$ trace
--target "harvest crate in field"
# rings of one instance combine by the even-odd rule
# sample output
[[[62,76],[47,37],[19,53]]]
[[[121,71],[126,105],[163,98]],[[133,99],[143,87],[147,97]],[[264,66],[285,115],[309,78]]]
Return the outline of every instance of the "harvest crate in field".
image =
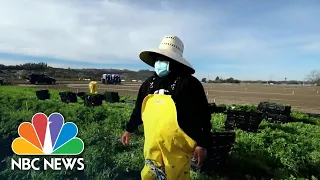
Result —
[[[228,130],[232,130],[236,127],[246,131],[252,132],[256,132],[257,131],[259,126],[263,119],[263,113],[259,112],[250,112],[234,110],[229,110],[227,113],[227,117],[225,123],[225,129]]]
[[[291,107],[292,106],[284,106],[279,104],[267,102],[260,102],[257,109],[262,112],[264,113],[264,115],[265,119],[271,122],[276,123],[286,123],[290,121]]]
[[[87,106],[101,106],[103,102],[104,98],[104,96],[100,94],[86,94],[84,100],[84,105]]]
[[[36,95],[39,100],[43,100],[50,99],[50,95],[49,90],[38,90],[37,92],[36,90]]]
[[[70,92],[59,92],[59,95],[62,102],[69,103],[75,103],[77,102],[77,98],[76,93]]]
[[[257,109],[262,112],[269,114],[276,114],[289,116],[291,112],[291,106],[286,106],[274,103],[268,102],[260,102]]]
[[[224,165],[227,161],[227,159],[230,153],[236,138],[235,132],[229,131],[225,131],[227,132],[212,132],[211,135],[211,145],[209,149],[207,151],[207,155],[208,155],[207,159],[199,169],[197,166],[197,162],[199,162],[195,159],[192,160],[192,167],[194,171],[201,172],[208,172],[223,168]]]
[[[105,101],[111,103],[115,103],[120,101],[119,93],[117,92],[110,92],[106,91],[104,94],[105,98]]]
[[[285,115],[273,114],[267,114],[265,117],[266,120],[273,123],[288,123],[290,120],[290,116]]]

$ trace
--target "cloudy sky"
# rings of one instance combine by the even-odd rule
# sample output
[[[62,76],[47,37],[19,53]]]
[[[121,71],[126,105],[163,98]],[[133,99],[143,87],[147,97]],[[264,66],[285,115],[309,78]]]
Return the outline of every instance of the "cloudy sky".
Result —
[[[313,69],[320,69],[320,0],[274,0],[266,1],[244,0],[223,1],[219,0],[138,0],[134,1],[124,0],[0,0],[0,64],[19,64],[27,62],[45,62],[52,66],[82,68],[90,67],[94,68],[151,69],[140,61],[138,55],[142,50],[157,47],[164,35],[176,35],[185,43],[184,57],[195,67],[197,77],[208,77],[212,78],[216,76],[231,77],[242,79],[265,79],[282,80],[286,77],[290,79],[304,79],[307,73]]]

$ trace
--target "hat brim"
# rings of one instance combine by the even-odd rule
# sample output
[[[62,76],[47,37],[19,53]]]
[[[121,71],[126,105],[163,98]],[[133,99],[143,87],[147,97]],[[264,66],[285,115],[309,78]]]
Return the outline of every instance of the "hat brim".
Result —
[[[165,56],[185,66],[190,69],[192,75],[193,74],[195,73],[195,70],[189,62],[178,54],[172,51],[165,50],[161,49],[149,49],[151,50],[146,50],[141,52],[139,56],[141,60],[147,64],[152,67],[154,67],[155,59],[153,55],[151,54],[157,54]]]

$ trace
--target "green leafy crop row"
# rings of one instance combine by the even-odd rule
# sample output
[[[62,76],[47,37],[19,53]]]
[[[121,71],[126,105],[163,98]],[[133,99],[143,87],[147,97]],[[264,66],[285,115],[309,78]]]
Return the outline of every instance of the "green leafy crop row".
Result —
[[[58,91],[50,90],[51,99],[43,101],[37,100],[35,93],[35,89],[9,86],[0,88],[0,145],[1,149],[0,158],[0,179],[79,179],[140,179],[140,171],[143,166],[143,126],[138,130],[132,138],[130,146],[123,146],[119,140],[123,132],[125,123],[129,118],[133,108],[132,104],[117,103],[111,104],[104,103],[101,107],[85,107],[80,99],[78,103],[66,104],[61,102],[58,95]],[[192,179],[291,179],[315,179],[320,177],[320,119],[310,118],[300,112],[292,112],[294,122],[286,124],[274,124],[263,121],[260,126],[258,133],[249,133],[236,129],[236,143],[223,170],[210,175],[192,173]],[[76,123],[79,130],[78,137],[84,141],[85,145],[84,151],[80,156],[84,158],[85,168],[84,172],[62,170],[58,171],[11,171],[10,166],[10,159],[15,156],[11,149],[11,144],[14,138],[18,137],[17,129],[20,123],[31,120],[32,116],[39,111],[48,115],[54,112],[59,112],[65,117],[65,121]],[[214,114],[211,119],[213,131],[223,131],[224,123],[226,116],[222,114]],[[251,106],[237,106],[236,109],[253,110],[257,110]]]

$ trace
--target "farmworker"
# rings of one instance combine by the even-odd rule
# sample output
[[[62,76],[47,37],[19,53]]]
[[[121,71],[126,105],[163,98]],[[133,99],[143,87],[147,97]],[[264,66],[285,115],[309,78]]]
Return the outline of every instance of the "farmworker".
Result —
[[[111,77],[111,83],[114,84],[114,74],[112,74]]]
[[[110,74],[107,74],[107,80],[108,78],[107,83],[108,84],[112,83],[111,82],[111,78]]]
[[[190,169],[192,156],[198,160],[198,166],[201,165],[207,156],[207,149],[209,145],[211,125],[210,123],[211,115],[209,111],[207,99],[201,82],[196,78],[191,75],[195,73],[194,68],[183,57],[184,43],[176,36],[165,36],[162,41],[158,49],[151,49],[140,53],[140,59],[150,66],[154,67],[155,73],[145,81],[144,81],[139,90],[135,106],[130,119],[126,125],[126,130],[122,136],[122,143],[125,145],[129,144],[130,138],[139,125],[143,124],[145,140],[144,145],[144,151],[145,165],[141,172],[141,176],[142,180],[157,179],[180,180],[185,180],[190,179]]]
[[[90,93],[95,94],[99,93],[97,92],[98,86],[97,81],[96,83],[95,79],[92,79],[90,83],[89,82],[89,87]]]

